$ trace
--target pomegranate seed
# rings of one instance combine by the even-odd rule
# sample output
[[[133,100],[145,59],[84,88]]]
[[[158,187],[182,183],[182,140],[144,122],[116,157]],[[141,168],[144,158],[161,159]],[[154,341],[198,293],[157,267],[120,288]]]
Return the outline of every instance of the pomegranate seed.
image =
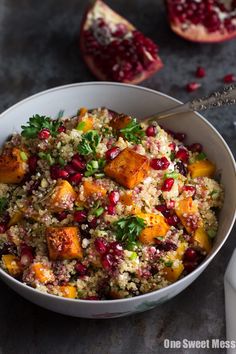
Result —
[[[163,204],[161,205],[156,206],[156,209],[162,213],[165,217],[169,217],[170,215],[170,211],[167,207],[167,206]]]
[[[28,161],[29,169],[30,173],[32,174],[36,171],[38,159],[39,158],[35,155],[33,155],[29,157],[27,163]]]
[[[115,215],[116,211],[115,205],[111,204],[109,206],[108,204],[107,211],[109,215]]]
[[[3,222],[1,222],[0,225],[0,234],[2,234],[6,232],[7,228],[7,224]]]
[[[163,191],[169,191],[171,190],[174,183],[174,179],[172,178],[169,178],[165,179],[165,180],[161,189]]]
[[[173,214],[175,215],[170,215],[170,216],[166,218],[167,223],[171,226],[177,226],[180,221],[178,217],[176,216],[178,215]]]
[[[65,170],[70,174],[68,175],[72,175],[76,173],[76,171],[72,165],[71,164],[67,164],[64,168],[64,170]]]
[[[75,265],[75,269],[79,276],[83,276],[86,275],[88,270],[87,270],[86,266],[85,266],[79,262],[78,261]]]
[[[186,90],[189,92],[191,92],[195,91],[201,87],[201,84],[200,83],[192,82],[190,84],[189,82],[186,86]]]
[[[163,242],[157,239],[156,240],[156,248],[160,250],[162,250],[166,252],[174,250],[172,251],[175,251],[177,249],[177,245],[174,243],[170,241],[167,241]]]
[[[197,260],[198,256],[197,252],[192,248],[188,248],[185,252],[184,254],[184,258],[187,262],[188,261],[192,262]]]
[[[195,143],[193,144],[189,147],[190,151],[194,152],[198,152],[198,153],[202,152],[203,148],[203,146],[199,143]]]
[[[146,136],[151,137],[155,137],[156,135],[156,127],[152,125],[152,126],[147,127],[146,132]]]
[[[168,168],[170,164],[170,163],[166,157],[161,157],[163,158],[159,158],[151,159],[150,164],[151,167],[156,170],[164,170]]]
[[[224,83],[228,84],[233,83],[236,81],[236,76],[233,74],[229,74],[225,76],[224,77]]]
[[[5,254],[9,254],[16,255],[17,253],[16,245],[14,243],[10,242],[6,242],[4,243],[2,248],[0,248],[0,257]]]
[[[59,177],[60,166],[58,165],[54,165],[50,167],[50,174],[52,179],[55,180],[53,179],[58,179]]]
[[[85,169],[86,165],[84,161],[82,159],[77,153],[75,156],[73,156],[71,163],[74,168],[78,171],[83,171]]]
[[[63,211],[61,212],[56,214],[55,217],[56,217],[58,221],[62,221],[67,218],[67,214],[68,216],[67,212]]]
[[[175,206],[175,201],[173,200],[169,200],[167,203],[167,208],[169,209],[173,209]]]
[[[83,211],[76,211],[74,214],[74,221],[80,223],[82,223],[86,221],[87,219],[87,214]]]
[[[111,254],[107,254],[103,255],[103,256],[101,260],[102,265],[104,269],[109,271],[112,270],[114,263],[114,256]]]
[[[28,195],[31,195],[34,190],[37,190],[40,184],[40,182],[41,181],[37,180],[32,183],[34,184],[31,184],[31,185],[27,192]]]
[[[66,127],[62,125],[62,126],[59,127],[57,131],[58,131],[58,133],[66,132]]]
[[[101,238],[96,238],[94,242],[95,247],[96,251],[100,254],[104,254],[106,253],[108,249],[107,248],[107,241],[105,239]]]
[[[77,173],[69,177],[69,181],[73,184],[77,185],[81,182],[83,175],[81,173]]]
[[[118,203],[120,196],[118,191],[112,191],[111,193],[110,191],[109,197],[108,195],[109,200],[112,205],[116,205]]]
[[[63,169],[59,169],[58,172],[58,178],[65,179],[67,179],[69,177],[69,173],[65,170]]]
[[[169,146],[171,150],[171,151],[175,151],[176,147],[176,144],[173,142],[169,144]]]
[[[197,268],[198,264],[197,262],[184,262],[184,268],[187,273],[191,273],[193,271]]]
[[[204,68],[202,67],[198,67],[196,71],[196,77],[198,78],[202,78],[206,76],[206,72]]]
[[[23,266],[27,266],[32,263],[34,258],[33,253],[33,248],[25,244],[24,244],[20,246],[20,262]]]
[[[183,191],[187,192],[188,194],[189,195],[194,196],[196,192],[196,188],[193,186],[186,185],[183,187]]]
[[[106,160],[113,160],[120,152],[120,148],[116,147],[114,147],[106,151]]]
[[[174,133],[174,137],[175,139],[180,141],[181,142],[185,140],[186,138],[186,134],[184,133],[178,132],[180,133]]]
[[[179,159],[184,162],[187,163],[189,158],[189,154],[187,150],[182,148],[180,148],[176,154],[175,157],[177,159]]]
[[[110,250],[112,250],[115,255],[119,257],[123,255],[124,252],[122,247],[121,244],[116,241],[112,242],[109,245]]]
[[[95,229],[97,226],[98,222],[98,218],[96,217],[95,217],[89,222],[89,226],[91,229]]]
[[[45,140],[49,138],[51,134],[49,129],[45,128],[41,130],[38,134],[38,138],[41,140]]]
[[[179,172],[181,174],[184,176],[187,176],[188,171],[183,162],[182,161],[178,161],[175,165],[176,168]]]

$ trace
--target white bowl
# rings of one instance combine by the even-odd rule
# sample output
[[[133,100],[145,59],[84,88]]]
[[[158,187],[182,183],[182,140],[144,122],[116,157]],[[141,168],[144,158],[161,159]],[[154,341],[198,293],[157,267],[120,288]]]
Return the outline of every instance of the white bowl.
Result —
[[[167,118],[162,124],[170,129],[187,133],[187,143],[198,142],[202,144],[210,160],[216,163],[221,175],[221,181],[225,189],[225,200],[223,208],[220,213],[219,228],[213,249],[204,262],[193,272],[170,286],[147,294],[128,299],[95,301],[66,299],[42,293],[14,279],[2,270],[0,270],[0,278],[23,297],[45,308],[64,314],[78,317],[97,318],[119,317],[147,310],[170,299],[182,291],[198,277],[218,252],[226,240],[234,223],[236,206],[236,171],[234,159],[226,143],[216,130],[200,114],[192,113],[181,116]],[[22,124],[26,123],[29,117],[36,113],[56,117],[60,110],[64,110],[67,116],[74,115],[79,107],[84,106],[90,108],[105,106],[113,110],[126,113],[141,118],[151,115],[156,112],[175,106],[179,101],[156,91],[136,86],[103,82],[90,82],[63,86],[48,90],[25,99],[7,110],[0,115],[0,144],[2,145],[8,136],[15,131],[19,131]]]

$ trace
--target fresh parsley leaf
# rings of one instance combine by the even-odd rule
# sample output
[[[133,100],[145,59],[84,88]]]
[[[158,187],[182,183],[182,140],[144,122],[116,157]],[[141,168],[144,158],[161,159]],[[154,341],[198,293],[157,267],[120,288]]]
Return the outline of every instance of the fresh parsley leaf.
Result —
[[[124,128],[120,129],[120,131],[126,140],[136,143],[136,144],[140,142],[141,140],[145,135],[144,131],[142,130],[141,125],[137,123],[136,119],[133,118]]]
[[[7,204],[7,199],[5,197],[1,197],[0,200],[0,214],[2,214],[6,208],[8,203]]]
[[[173,263],[174,262],[170,260],[168,261],[167,261],[164,263],[166,267],[172,267]]]
[[[86,177],[91,176],[98,173],[99,174],[103,169],[106,163],[105,159],[101,159],[97,160],[93,160],[89,161],[86,165],[86,170],[87,170],[84,174]]]
[[[200,161],[201,160],[205,160],[207,156],[206,155],[204,152],[199,153],[196,157],[196,160]]]
[[[43,129],[49,129],[50,132],[52,136],[56,136],[58,133],[58,129],[62,123],[58,120],[53,120],[49,117],[43,116],[37,114],[29,118],[29,121],[26,126],[21,126],[22,130],[22,131],[21,135],[26,138],[37,138],[39,132]]]
[[[98,145],[100,142],[101,138],[96,130],[91,130],[84,134],[83,133],[82,139],[78,146],[78,150],[80,154],[85,155],[93,154],[96,153],[96,149]]]
[[[47,161],[51,167],[55,162],[55,159],[52,157],[50,153],[40,152],[39,151],[38,155],[41,159]]]
[[[130,246],[137,242],[138,237],[143,229],[145,228],[145,220],[141,218],[134,216],[130,216],[125,218],[120,219],[113,224],[116,235],[116,239],[121,242],[127,247],[131,248]]]
[[[171,151],[170,156],[170,160],[173,161],[174,161],[175,157],[175,152],[173,151]]]

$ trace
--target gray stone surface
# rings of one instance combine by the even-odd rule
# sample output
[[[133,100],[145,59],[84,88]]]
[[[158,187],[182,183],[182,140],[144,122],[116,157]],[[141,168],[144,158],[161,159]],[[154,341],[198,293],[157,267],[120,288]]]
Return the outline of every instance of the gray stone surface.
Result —
[[[82,354],[141,354],[164,353],[168,351],[163,349],[163,338],[176,339],[207,339],[216,338],[225,339],[225,325],[223,283],[223,277],[227,263],[235,246],[235,228],[226,244],[207,269],[192,285],[174,299],[151,311],[126,318],[106,320],[89,320],[66,317],[42,309],[26,301],[9,289],[1,281],[0,302],[0,354],[48,353],[67,354],[77,353]],[[54,86],[81,81],[90,81],[94,79],[82,62],[77,44],[80,20],[87,1],[79,0],[40,0],[0,0],[0,112],[20,100],[34,93]],[[202,95],[221,86],[223,75],[233,72],[236,74],[235,61],[236,41],[212,45],[195,44],[186,42],[173,34],[167,25],[164,3],[159,0],[115,0],[107,2],[118,10],[158,43],[160,47],[160,54],[165,64],[165,68],[142,85],[159,90],[182,100],[190,99],[184,88],[185,84],[194,79],[194,71],[198,65],[203,65],[207,71],[207,77],[201,80],[202,87],[197,94]],[[227,109],[205,113],[208,118],[223,136],[233,151],[236,152],[235,130],[232,123],[235,118],[236,106]],[[171,353],[189,353],[189,350],[180,349]],[[191,353],[202,353],[204,350],[192,350]],[[214,350],[214,353],[224,353],[224,350]]]

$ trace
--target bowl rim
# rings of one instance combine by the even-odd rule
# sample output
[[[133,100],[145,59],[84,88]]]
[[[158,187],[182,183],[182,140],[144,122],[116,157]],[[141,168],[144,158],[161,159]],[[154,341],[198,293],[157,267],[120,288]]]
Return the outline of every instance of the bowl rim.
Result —
[[[204,270],[204,269],[213,259],[219,251],[226,241],[234,225],[236,218],[236,202],[235,205],[235,209],[231,224],[224,238],[212,254],[203,261],[194,271],[173,283],[163,288],[155,290],[154,291],[128,298],[108,300],[94,300],[72,299],[46,293],[31,287],[21,282],[10,275],[0,268],[0,273],[1,277],[6,278],[17,286],[22,287],[27,291],[31,292],[34,296],[35,293],[40,296],[50,298],[48,299],[77,304],[88,304],[93,306],[101,304],[120,304],[137,300],[144,300],[152,295],[159,294],[166,292],[167,288],[170,292],[174,288],[184,282],[195,274]],[[147,92],[164,97],[178,104],[182,104],[183,102],[159,91],[141,86],[133,85],[132,84],[118,83],[106,81],[91,81],[87,82],[81,82],[63,85],[44,90],[23,99],[11,106],[0,114],[0,120],[12,110],[36,98],[52,92],[69,89],[76,87],[89,86],[110,86],[125,87]],[[209,127],[210,127],[220,140],[229,156],[234,170],[236,176],[236,164],[232,153],[230,149],[222,136],[210,122],[200,114],[197,112],[192,112],[201,120]]]

